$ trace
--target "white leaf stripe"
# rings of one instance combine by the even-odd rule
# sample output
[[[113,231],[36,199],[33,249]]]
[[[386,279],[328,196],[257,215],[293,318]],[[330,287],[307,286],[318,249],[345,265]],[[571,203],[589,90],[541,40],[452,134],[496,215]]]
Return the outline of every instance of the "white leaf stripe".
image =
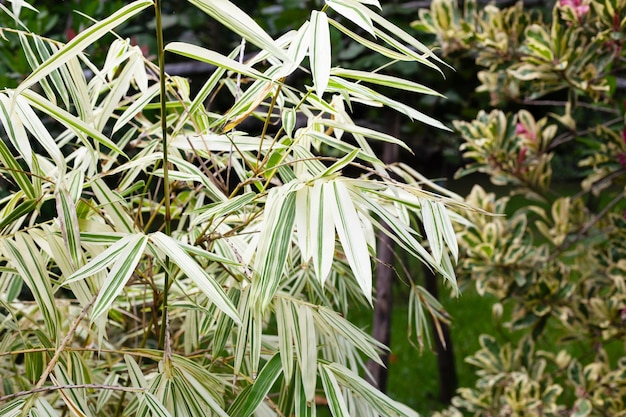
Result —
[[[437,264],[441,263],[443,247],[442,243],[443,239],[439,232],[439,228],[433,212],[432,202],[427,199],[421,199],[422,206],[421,211],[423,227],[434,259]]]
[[[97,178],[91,183],[91,187],[96,197],[104,212],[110,216],[113,224],[123,232],[133,232],[133,221],[127,212],[123,208],[121,204],[126,202],[117,194],[110,190],[102,178]]]
[[[343,123],[330,119],[323,119],[321,120],[316,120],[315,124],[324,125],[336,129],[340,129],[355,134],[364,136],[373,139],[391,143],[398,145],[411,152],[413,151],[408,145],[401,140],[387,134],[371,129],[359,126],[352,123]],[[355,149],[357,150],[361,151],[363,150]]]
[[[311,68],[316,95],[321,98],[327,86],[330,75],[331,61],[331,50],[330,35],[327,16],[324,12],[314,10],[311,15],[311,26],[309,30],[310,35],[309,46],[309,55],[311,63]]]
[[[312,402],[314,399],[317,375],[316,371],[317,367],[317,341],[311,306],[303,305],[296,305],[298,322],[298,331],[296,343],[300,368],[305,396],[307,402]]]
[[[144,252],[147,242],[147,236],[143,235],[134,235],[130,242],[126,245],[126,249],[123,254],[118,256],[109,272],[94,304],[91,316],[92,322],[96,320],[99,316],[107,311],[113,303],[115,299],[121,292],[135,270]]]
[[[82,253],[81,248],[80,233],[78,225],[78,218],[76,212],[76,207],[63,183],[59,183],[55,190],[55,195],[58,217],[60,222],[63,239],[72,261],[75,267],[79,267],[82,263]]]
[[[155,97],[160,93],[160,85],[156,83],[148,89],[136,95],[131,105],[120,115],[113,128],[112,131],[114,133],[124,126],[138,114],[142,111],[145,106]]]
[[[332,90],[335,91],[340,92],[344,89],[351,93],[373,101],[389,107],[401,113],[406,115],[412,119],[422,122],[441,129],[450,131],[451,130],[439,121],[409,106],[387,97],[369,88],[338,77],[331,77],[331,81],[329,85],[332,85]]]
[[[328,20],[330,25],[334,26],[337,29],[346,35],[350,37],[363,46],[364,46],[375,52],[376,52],[390,59],[400,61],[412,61],[415,59],[411,56],[409,56],[387,48],[378,44],[367,39],[362,37],[344,26],[340,23],[334,20],[329,18]]]
[[[173,263],[177,265],[185,275],[194,282],[203,293],[221,310],[240,324],[241,320],[236,310],[231,301],[227,296],[221,286],[210,276],[200,266],[196,261],[183,250],[178,241],[160,232],[157,232],[150,235],[150,242],[159,250],[167,255]]]
[[[0,120],[11,143],[22,157],[28,166],[32,167],[32,149],[27,134],[26,130],[19,117],[10,117],[16,115],[8,112],[11,107],[10,99],[4,94],[0,94]]]
[[[328,328],[332,330],[348,340],[355,346],[371,359],[382,365],[382,360],[374,347],[385,350],[385,346],[357,327],[351,322],[342,317],[337,313],[321,306],[318,310],[319,315],[318,317],[324,321]]]
[[[323,365],[329,373],[333,373],[337,379],[338,383],[351,390],[357,395],[361,397],[369,403],[381,416],[390,417],[419,417],[419,414],[406,406],[395,401],[388,397],[368,382],[361,378],[351,370],[338,363]]]
[[[326,190],[325,197],[325,201],[332,209],[335,226],[347,260],[364,295],[371,304],[372,298],[372,271],[367,242],[355,208],[347,188],[345,184],[338,180],[330,182]]]

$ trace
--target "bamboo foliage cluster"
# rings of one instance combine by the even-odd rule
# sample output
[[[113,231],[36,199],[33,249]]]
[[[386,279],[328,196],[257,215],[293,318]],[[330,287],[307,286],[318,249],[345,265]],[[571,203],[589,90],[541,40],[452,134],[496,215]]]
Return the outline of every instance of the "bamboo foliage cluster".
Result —
[[[395,166],[392,173],[375,152],[377,141],[407,147],[389,134],[355,124],[350,116],[353,105],[388,106],[412,119],[445,129],[440,122],[377,91],[378,86],[433,95],[439,94],[415,82],[376,72],[333,67],[329,32],[334,29],[393,61],[412,61],[435,69],[442,63],[427,48],[377,13],[378,1],[330,0],[298,28],[273,40],[246,13],[227,0],[190,0],[193,5],[257,48],[253,58],[243,61],[243,43],[228,56],[185,42],[161,43],[159,2],[136,0],[62,44],[21,29],[4,31],[6,36],[17,36],[33,72],[16,87],[0,92],[0,121],[5,132],[0,145],[0,171],[7,187],[0,211],[0,375],[0,416],[121,415],[190,416],[315,416],[317,399],[324,397],[333,416],[411,416],[417,413],[381,394],[364,380],[363,359],[378,361],[382,346],[344,317],[352,304],[372,304],[372,263],[375,258],[376,233],[388,233],[398,246],[432,267],[454,288],[458,249],[452,221],[463,221],[449,207],[462,205],[456,197],[427,192],[428,181],[411,169]],[[145,60],[138,46],[115,36],[115,28],[154,7],[157,19],[158,65]],[[217,68],[196,94],[185,79],[164,75],[164,53],[212,64]],[[85,49],[104,38],[113,39],[103,64],[92,63]],[[413,297],[413,311],[435,311],[439,306],[434,298]],[[310,74],[311,85],[291,85],[287,82],[294,73]],[[18,21],[22,1],[12,1],[13,8],[0,7]],[[230,97],[226,111],[212,110],[208,103]],[[262,121],[258,131],[243,127],[252,118]],[[426,236],[419,236],[417,222],[422,222]]]

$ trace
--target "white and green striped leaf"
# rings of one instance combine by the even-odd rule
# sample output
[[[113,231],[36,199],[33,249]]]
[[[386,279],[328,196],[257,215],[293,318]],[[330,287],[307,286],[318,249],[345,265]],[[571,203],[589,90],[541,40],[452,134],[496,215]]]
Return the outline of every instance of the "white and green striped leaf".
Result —
[[[331,271],[335,248],[335,228],[333,218],[333,210],[330,205],[326,201],[326,188],[332,186],[321,180],[316,182],[310,192],[310,211],[308,215],[312,220],[310,228],[310,236],[313,262],[315,273],[319,281],[323,286]]]
[[[94,303],[91,316],[93,322],[102,314],[108,311],[114,302],[116,298],[122,291],[134,272],[143,255],[148,240],[146,235],[136,234],[131,236],[122,254],[117,256]]]
[[[240,74],[246,76],[259,79],[270,80],[270,79],[262,73],[249,66],[211,50],[194,45],[182,42],[171,42],[165,48],[165,50],[194,60],[211,64]]]
[[[30,90],[25,90],[21,95],[35,108],[47,114],[67,127],[77,134],[79,138],[84,139],[85,136],[89,136],[99,143],[116,152],[125,156],[124,152],[112,141],[92,126],[54,104],[35,92]]]
[[[46,263],[41,253],[30,236],[24,233],[16,233],[12,239],[8,238],[2,240],[2,245],[4,248],[4,254],[30,289],[44,319],[48,332],[49,337],[53,340],[56,337],[59,326],[59,316],[52,290],[51,281],[46,268]]]
[[[169,257],[170,261],[177,265],[184,274],[222,311],[233,319],[237,323],[242,323],[236,309],[220,285],[189,255],[185,252],[177,240],[160,232],[157,232],[150,235],[150,241],[158,251],[163,253]]]
[[[311,21],[309,31],[310,40],[309,41],[309,56],[315,92],[317,96],[321,98],[327,87],[330,75],[331,65],[331,47],[329,27],[326,13],[314,10],[311,15]]]
[[[353,79],[374,84],[395,88],[405,91],[409,91],[428,95],[432,95],[440,97],[444,97],[443,95],[430,88],[423,85],[403,78],[377,73],[365,71],[340,68],[334,68],[330,71],[332,75],[347,78]]]
[[[371,19],[363,9],[367,8],[355,0],[326,0],[326,4],[329,6],[342,16],[350,20],[364,30],[374,37],[375,37],[373,24]]]
[[[285,51],[278,47],[275,41],[246,13],[234,4],[228,0],[188,0],[194,5],[243,38],[247,41],[269,52],[282,61],[289,62],[289,59],[285,53]]]
[[[372,271],[369,252],[367,245],[367,241],[356,210],[346,186],[342,181],[336,180],[329,183],[326,188],[324,198],[326,203],[332,210],[335,226],[347,260],[364,295],[368,301],[372,302]]]
[[[144,235],[138,234],[128,234],[123,237],[116,236],[117,241],[110,246],[105,250],[92,259],[86,264],[76,271],[63,282],[64,286],[90,277],[102,271],[119,258],[123,258],[131,245],[140,241],[140,238]],[[109,242],[108,240],[103,242]]]
[[[259,274],[258,278],[253,281],[253,291],[252,295],[254,302],[258,302],[262,309],[265,309],[272,299],[282,279],[287,258],[289,254],[295,219],[295,204],[296,196],[289,185],[277,188],[273,188],[268,194],[265,212],[266,217],[261,234],[255,260],[255,268]]]
[[[105,35],[111,30],[121,24],[129,20],[139,12],[153,4],[153,0],[138,0],[123,7],[107,18],[97,22],[93,25],[85,29],[31,73],[16,89],[16,94],[18,95],[28,88],[41,80],[53,71],[60,67],[79,54],[86,48]]]
[[[253,384],[247,387],[242,391],[229,408],[227,412],[228,416],[247,417],[252,415],[259,406],[265,399],[270,390],[280,375],[282,369],[281,364],[280,353],[275,353],[259,373]]]
[[[350,415],[345,401],[337,380],[332,372],[329,372],[326,367],[320,364],[319,371],[324,390],[325,395],[328,402],[329,408],[333,417],[349,417]]]
[[[59,221],[64,242],[74,266],[79,267],[82,263],[82,253],[79,227],[75,204],[63,182],[59,182],[55,190],[56,207]]]

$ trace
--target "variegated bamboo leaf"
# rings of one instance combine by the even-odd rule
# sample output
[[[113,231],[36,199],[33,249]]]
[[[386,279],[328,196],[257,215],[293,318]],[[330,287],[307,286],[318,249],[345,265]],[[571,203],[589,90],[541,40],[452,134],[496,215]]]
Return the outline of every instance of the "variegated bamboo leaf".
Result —
[[[280,353],[276,353],[272,357],[265,365],[257,377],[253,384],[244,389],[239,395],[228,410],[228,416],[248,417],[251,416],[267,395],[281,373],[281,364]]]
[[[118,255],[113,265],[106,278],[103,286],[100,290],[97,298],[93,306],[91,317],[93,322],[102,314],[107,312],[134,272],[144,252],[147,242],[147,236],[138,234],[136,235],[131,235],[132,237],[128,242],[122,256]]]
[[[82,253],[80,237],[80,231],[78,225],[78,219],[74,202],[66,188],[63,182],[57,184],[55,191],[56,206],[58,217],[60,223],[63,239],[73,264],[76,268],[82,265]]]
[[[138,0],[123,7],[104,20],[99,21],[93,25],[83,30],[55,54],[43,63],[35,70],[20,84],[16,90],[16,95],[18,95],[28,88],[41,80],[53,71],[66,63],[79,54],[87,47],[102,37],[115,27],[129,20],[142,10],[153,4],[151,0]]]
[[[354,0],[327,0],[325,3],[341,15],[350,20],[375,38],[375,35],[372,20],[364,10],[366,7]]]
[[[327,15],[323,12],[313,11],[311,15],[311,26],[309,29],[309,54],[314,86],[316,95],[321,98],[326,89],[330,75],[331,65],[331,46]]]
[[[324,197],[325,201],[332,210],[335,226],[347,260],[363,293],[367,300],[371,303],[372,297],[372,271],[370,257],[364,232],[359,220],[357,213],[346,186],[342,181],[334,180],[327,185]]]
[[[277,46],[275,42],[251,17],[234,4],[227,0],[188,0],[194,5],[243,38],[247,41],[269,52],[282,61],[288,63],[289,59],[283,50]]]
[[[328,404],[333,417],[346,417],[351,416],[349,412],[339,385],[333,373],[328,371],[322,364],[319,368],[321,379]]]
[[[331,271],[335,248],[335,228],[333,218],[333,211],[330,205],[326,201],[326,188],[331,186],[322,180],[316,181],[310,193],[311,200],[309,213],[307,215],[313,220],[311,223],[310,245],[312,250],[313,263],[315,272],[318,279],[323,286]]]
[[[254,302],[259,303],[261,309],[265,309],[272,299],[281,281],[290,248],[295,219],[295,206],[296,194],[291,189],[294,184],[273,188],[268,194],[265,212],[266,217],[260,239],[260,244],[257,250],[255,261],[255,268],[259,274],[258,278],[253,281],[252,294]]]
[[[59,318],[52,290],[50,279],[46,269],[46,264],[41,253],[30,236],[24,233],[18,233],[11,239],[2,239],[2,245],[4,248],[4,253],[29,288],[43,316],[49,335],[53,340],[56,336],[59,325]]]
[[[222,288],[196,261],[183,250],[178,241],[160,232],[157,232],[150,235],[150,240],[157,250],[169,257],[172,262],[177,265],[184,274],[195,283],[195,284],[218,308],[233,319],[236,323],[242,323],[236,310],[231,301],[227,296]]]

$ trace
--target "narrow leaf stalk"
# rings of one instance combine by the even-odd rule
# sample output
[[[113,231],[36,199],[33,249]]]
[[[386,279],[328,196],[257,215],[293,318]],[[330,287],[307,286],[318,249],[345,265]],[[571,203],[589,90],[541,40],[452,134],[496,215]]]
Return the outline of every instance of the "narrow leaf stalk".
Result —
[[[165,234],[171,236],[171,219],[170,192],[167,127],[166,108],[165,49],[163,34],[163,30],[161,8],[161,0],[155,0],[155,14],[159,72],[160,94],[160,111],[162,142],[163,156],[163,189],[165,208]],[[166,338],[168,307],[168,295],[170,283],[169,268],[169,256],[165,261],[165,276],[162,305],[162,321],[159,340],[159,348],[164,348]]]

